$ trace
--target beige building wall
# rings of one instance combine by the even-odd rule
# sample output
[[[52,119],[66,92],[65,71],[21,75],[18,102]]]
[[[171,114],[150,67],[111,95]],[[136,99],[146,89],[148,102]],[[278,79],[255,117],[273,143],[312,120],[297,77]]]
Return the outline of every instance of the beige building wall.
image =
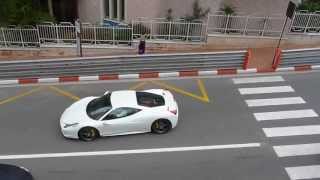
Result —
[[[165,17],[169,8],[173,9],[172,14],[175,18],[181,18],[187,15],[192,15],[192,8],[194,0],[125,0],[125,16],[126,22],[131,22],[131,20],[140,17],[157,18],[161,18]],[[286,10],[287,5],[290,0],[199,0],[200,6],[205,9],[210,7],[210,13],[214,13],[220,9],[224,4],[228,4],[235,8],[236,14],[243,15],[266,16],[283,16]],[[105,15],[104,4],[104,0],[78,0],[79,15],[81,20],[86,22],[97,23],[101,23]],[[301,0],[299,0],[292,0],[297,2]]]
[[[166,9],[172,8],[173,12],[173,16],[176,18],[181,18],[186,16],[187,15],[192,15],[193,11],[193,6],[194,0],[170,0]],[[205,11],[205,9],[210,8],[210,13],[213,13],[219,10],[221,3],[224,0],[199,0],[199,4]]]
[[[138,17],[142,17],[155,18],[164,17],[166,13],[166,9],[168,5],[168,1],[171,1],[169,0],[128,0],[126,1],[127,5],[127,17],[126,21],[130,22],[132,19],[136,19]]]
[[[82,22],[84,22],[97,23],[97,24],[101,23],[104,17],[104,0],[78,0],[78,7],[79,17]]]
[[[287,6],[290,0],[224,0],[223,4],[228,4],[232,6],[236,11],[237,14],[242,15],[263,16],[284,16],[286,11]],[[300,0],[293,0],[294,2],[298,2]]]

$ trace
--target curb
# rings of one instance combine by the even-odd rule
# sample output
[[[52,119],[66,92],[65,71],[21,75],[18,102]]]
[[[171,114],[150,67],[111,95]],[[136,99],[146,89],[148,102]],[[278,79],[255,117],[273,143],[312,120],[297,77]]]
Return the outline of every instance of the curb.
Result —
[[[49,78],[21,78],[5,80],[0,80],[0,85],[10,85],[35,84],[58,83],[76,82],[95,81],[122,80],[135,79],[149,79],[175,77],[186,77],[209,76],[220,76],[227,75],[248,74],[269,73],[278,72],[301,71],[310,71],[316,69],[320,69],[320,65],[313,65],[315,66],[307,65],[300,65],[298,66],[279,68],[275,70],[273,69],[258,69],[254,68],[245,70],[241,69],[232,68],[212,70],[202,71],[194,70],[171,72],[143,72],[135,74],[106,74],[90,76],[64,76]]]

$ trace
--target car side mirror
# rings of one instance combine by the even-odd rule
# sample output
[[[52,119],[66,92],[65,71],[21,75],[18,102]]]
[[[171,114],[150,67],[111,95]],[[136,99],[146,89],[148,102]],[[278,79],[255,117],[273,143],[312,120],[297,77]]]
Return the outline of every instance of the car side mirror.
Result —
[[[109,94],[110,91],[107,91],[103,94],[105,95]]]

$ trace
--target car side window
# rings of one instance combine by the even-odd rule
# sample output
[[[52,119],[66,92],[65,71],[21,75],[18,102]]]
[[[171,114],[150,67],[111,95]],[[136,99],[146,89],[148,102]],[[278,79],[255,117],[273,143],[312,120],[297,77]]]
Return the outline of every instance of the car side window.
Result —
[[[134,114],[140,111],[140,109],[125,107],[121,107],[123,108],[119,108],[115,109],[108,114],[103,120],[110,120],[126,117]]]

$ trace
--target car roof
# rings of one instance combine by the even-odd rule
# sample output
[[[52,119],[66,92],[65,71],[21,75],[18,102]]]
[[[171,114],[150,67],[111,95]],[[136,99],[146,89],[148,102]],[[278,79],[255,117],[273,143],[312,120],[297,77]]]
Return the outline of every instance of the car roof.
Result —
[[[139,107],[137,103],[136,91],[130,90],[123,90],[119,91],[116,91],[112,92],[111,97],[111,102],[112,106],[116,108],[119,107],[132,107],[136,108]]]

